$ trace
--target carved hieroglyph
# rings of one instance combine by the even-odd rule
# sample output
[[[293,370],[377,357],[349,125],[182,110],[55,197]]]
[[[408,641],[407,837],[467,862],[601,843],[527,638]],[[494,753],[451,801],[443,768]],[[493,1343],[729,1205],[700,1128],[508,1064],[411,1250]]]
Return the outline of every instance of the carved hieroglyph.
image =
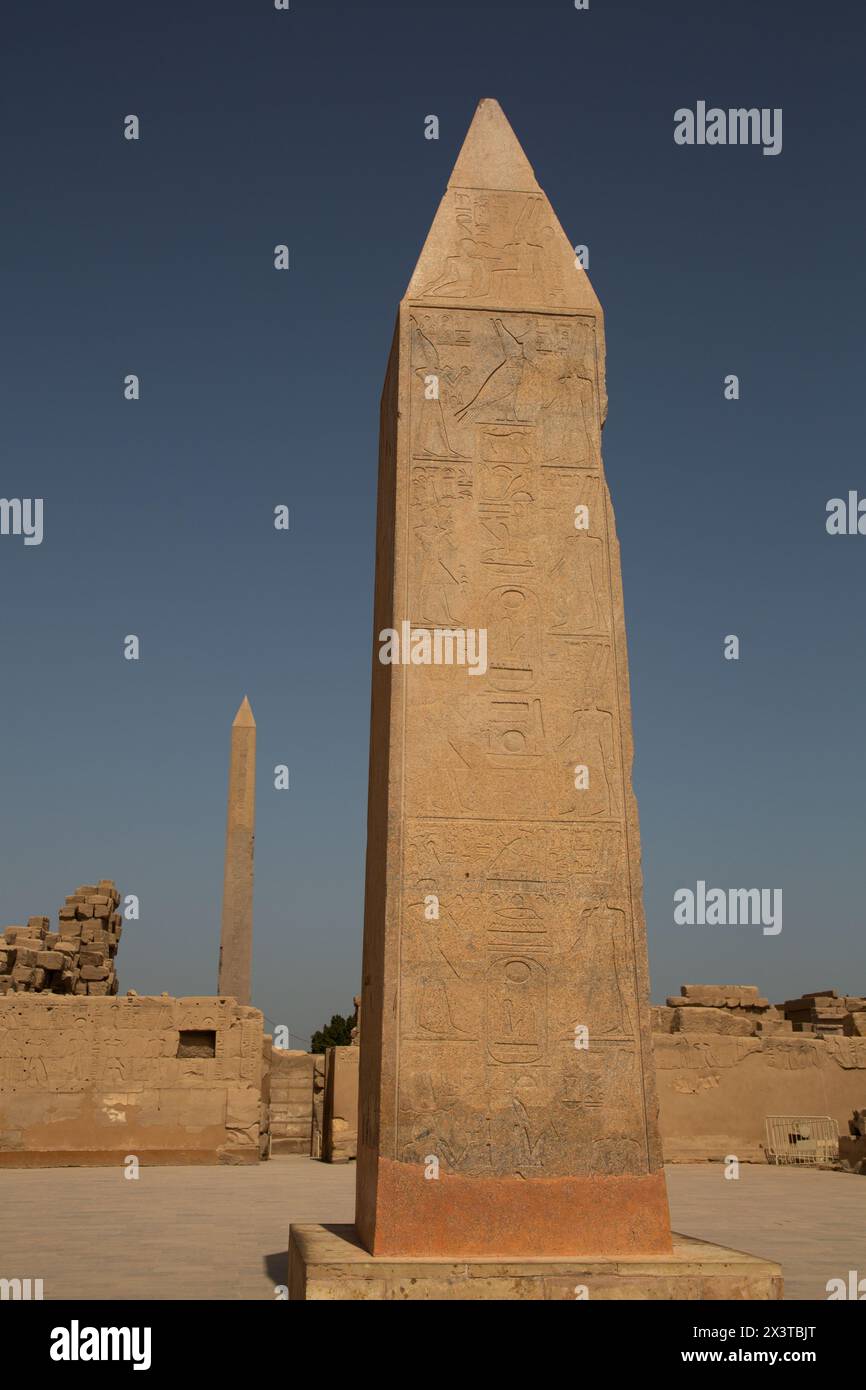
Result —
[[[255,832],[255,778],[256,724],[246,695],[232,724],[220,952],[218,978],[218,994],[232,997],[245,1006],[250,1003],[252,958],[254,848]]]
[[[362,1042],[357,1224],[363,1242],[376,1254],[568,1254],[668,1250],[670,1243],[650,1047],[637,814],[630,781],[632,738],[618,549],[599,447],[605,410],[603,320],[598,301],[499,106],[481,102],[400,310],[382,403]],[[472,675],[465,664],[382,664],[380,634],[407,623],[412,634],[439,629],[487,632],[487,670]]]

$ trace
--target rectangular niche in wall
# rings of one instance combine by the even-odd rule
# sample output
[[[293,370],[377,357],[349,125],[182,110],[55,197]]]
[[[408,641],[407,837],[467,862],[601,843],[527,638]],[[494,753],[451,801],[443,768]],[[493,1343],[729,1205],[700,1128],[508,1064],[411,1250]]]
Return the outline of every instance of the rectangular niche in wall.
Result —
[[[177,1058],[214,1058],[216,1054],[216,1030],[180,1030],[177,1054]]]

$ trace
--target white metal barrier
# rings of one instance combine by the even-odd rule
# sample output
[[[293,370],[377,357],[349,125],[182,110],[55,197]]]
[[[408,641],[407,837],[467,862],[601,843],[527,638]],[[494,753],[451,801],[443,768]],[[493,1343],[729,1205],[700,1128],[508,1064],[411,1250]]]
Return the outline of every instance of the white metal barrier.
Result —
[[[830,1116],[767,1116],[765,1120],[767,1157],[770,1163],[809,1166],[837,1161],[839,1153],[838,1123]]]

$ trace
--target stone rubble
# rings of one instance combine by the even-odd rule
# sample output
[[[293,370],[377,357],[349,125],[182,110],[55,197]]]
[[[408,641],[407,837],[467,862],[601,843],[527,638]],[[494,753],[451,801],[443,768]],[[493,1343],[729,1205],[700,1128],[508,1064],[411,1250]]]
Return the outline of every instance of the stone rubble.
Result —
[[[0,932],[0,995],[16,992],[34,992],[102,996],[116,995],[118,987],[115,959],[122,930],[122,918],[118,911],[120,896],[113,881],[101,880],[96,884],[80,885],[59,910],[58,931],[52,931],[49,917],[31,916],[26,926],[10,925]]]
[[[772,1006],[755,985],[737,985],[683,984],[679,996],[668,996],[665,1006],[651,1007],[652,1029],[653,1033],[712,1033],[742,1036],[790,1035],[804,1033],[819,1037],[845,1036],[866,1037],[866,999],[859,996],[840,996],[833,990],[804,993],[801,997]]]

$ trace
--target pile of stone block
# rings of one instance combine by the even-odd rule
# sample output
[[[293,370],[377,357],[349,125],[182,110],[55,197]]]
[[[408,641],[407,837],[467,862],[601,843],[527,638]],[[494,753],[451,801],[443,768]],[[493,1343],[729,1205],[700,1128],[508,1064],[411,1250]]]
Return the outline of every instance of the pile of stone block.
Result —
[[[120,896],[113,881],[101,880],[97,885],[81,885],[59,911],[58,931],[51,931],[49,917],[30,917],[27,926],[7,926],[0,934],[0,994],[15,992],[44,992],[81,995],[116,995],[118,986],[115,958],[122,929],[121,917],[118,911]]]
[[[855,1036],[866,1037],[866,999],[860,996],[840,996],[834,989],[804,993],[801,997],[787,1001],[780,1007],[791,1021],[795,1032],[811,1033],[816,1036]]]
[[[679,995],[667,997],[666,1006],[652,1007],[652,1032],[671,1033],[711,1033],[744,1036],[758,1036],[793,1032],[793,1026],[781,1010],[759,994],[758,986],[753,985],[684,984]]]
[[[732,1035],[761,1037],[780,1034],[805,1033],[819,1038],[837,1036],[866,1037],[866,999],[859,996],[840,996],[833,989],[804,993],[801,997],[773,1006],[754,985],[699,985],[682,985],[680,995],[668,997],[665,1006],[654,1006],[651,1010],[653,1033],[722,1033]]]

